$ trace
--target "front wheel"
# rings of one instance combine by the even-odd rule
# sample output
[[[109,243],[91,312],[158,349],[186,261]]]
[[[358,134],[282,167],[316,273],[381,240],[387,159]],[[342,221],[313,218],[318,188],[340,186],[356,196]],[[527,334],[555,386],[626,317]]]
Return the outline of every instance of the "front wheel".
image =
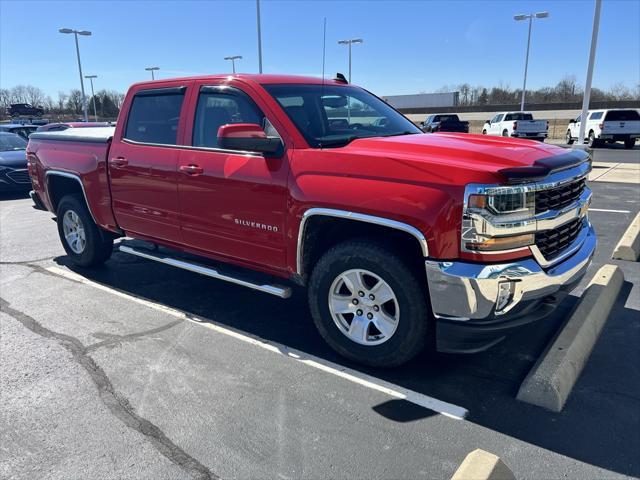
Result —
[[[566,144],[571,145],[572,145],[574,141],[571,135],[571,134],[570,130],[567,130],[566,137]]]
[[[624,141],[624,145],[625,149],[633,149],[635,144],[635,139],[633,138],[629,138]]]
[[[482,132],[483,135],[487,135],[487,130],[485,129],[483,129]]]
[[[64,248],[73,263],[79,266],[86,267],[99,265],[105,262],[111,255],[113,248],[113,239],[108,233],[101,230],[94,222],[83,199],[75,195],[69,195],[62,198],[57,209],[57,222],[59,235]]]
[[[310,278],[308,294],[311,313],[315,324],[323,338],[338,353],[358,363],[378,367],[394,367],[407,362],[421,351],[426,344],[430,319],[425,280],[419,280],[418,275],[399,257],[391,251],[368,241],[349,241],[336,246],[324,254],[315,267]]]

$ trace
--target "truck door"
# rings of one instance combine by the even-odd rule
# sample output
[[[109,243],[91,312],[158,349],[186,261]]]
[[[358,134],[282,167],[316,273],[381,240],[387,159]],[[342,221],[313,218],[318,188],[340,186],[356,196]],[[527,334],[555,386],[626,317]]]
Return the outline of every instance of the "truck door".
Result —
[[[120,227],[129,232],[154,239],[160,239],[176,243],[181,243],[178,213],[177,176],[177,167],[179,154],[178,137],[180,118],[186,87],[138,90],[131,101],[128,115],[120,133],[116,132],[109,154],[109,169],[114,213]]]
[[[190,111],[191,115],[187,125],[185,143],[192,146],[180,153],[178,189],[181,212],[181,224],[184,240],[188,245],[204,252],[242,262],[281,269],[285,269],[285,229],[288,163],[284,152],[279,158],[269,157],[256,153],[225,150],[218,147],[217,134],[220,126],[235,123],[250,123],[273,128],[262,111],[248,94],[238,88],[207,83],[193,92]]]

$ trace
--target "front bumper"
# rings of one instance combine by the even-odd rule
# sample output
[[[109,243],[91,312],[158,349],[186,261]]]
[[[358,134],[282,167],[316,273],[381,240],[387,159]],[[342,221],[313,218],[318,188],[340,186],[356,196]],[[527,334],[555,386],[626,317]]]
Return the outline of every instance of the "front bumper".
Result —
[[[26,168],[17,168],[0,166],[0,191],[28,191],[31,187],[31,180]]]
[[[550,313],[562,297],[576,286],[587,270],[596,247],[596,235],[590,223],[586,221],[580,236],[581,244],[572,255],[557,264],[545,269],[533,258],[507,263],[489,265],[463,262],[448,262],[426,261],[426,269],[432,308],[437,321],[437,338],[439,351],[470,352],[484,350],[504,338],[506,331],[514,327],[537,320]],[[506,285],[509,292],[506,303],[504,299],[499,302],[500,289]]]

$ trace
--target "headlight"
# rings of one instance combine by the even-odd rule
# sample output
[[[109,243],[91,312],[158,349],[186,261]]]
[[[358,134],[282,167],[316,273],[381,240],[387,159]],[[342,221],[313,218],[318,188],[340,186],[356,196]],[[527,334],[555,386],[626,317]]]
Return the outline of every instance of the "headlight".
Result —
[[[463,251],[472,252],[491,252],[511,250],[528,246],[535,243],[534,234],[518,231],[518,227],[523,227],[534,220],[535,212],[535,192],[526,186],[495,186],[480,188],[469,186],[466,195],[466,202],[463,214],[462,235],[461,242]],[[495,234],[495,226],[503,227],[506,223],[517,226],[512,229],[512,234],[502,228],[501,234]]]

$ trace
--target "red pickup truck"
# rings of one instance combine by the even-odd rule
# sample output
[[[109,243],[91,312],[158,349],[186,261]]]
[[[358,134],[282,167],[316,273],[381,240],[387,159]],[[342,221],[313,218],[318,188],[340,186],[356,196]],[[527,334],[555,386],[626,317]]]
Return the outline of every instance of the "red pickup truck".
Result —
[[[321,335],[339,353],[355,361],[374,366],[396,366],[412,358],[427,345],[448,352],[479,352],[499,342],[512,328],[545,317],[584,275],[595,249],[596,237],[586,214],[592,195],[585,181],[592,164],[587,153],[518,139],[459,134],[427,135],[378,97],[339,78],[334,80],[272,75],[219,75],[137,83],[129,89],[116,128],[71,129],[61,132],[32,134],[28,146],[28,166],[34,188],[31,196],[37,206],[55,213],[63,246],[73,263],[86,267],[101,264],[110,257],[116,237],[120,251],[286,298],[296,284],[307,287],[311,315]]]

